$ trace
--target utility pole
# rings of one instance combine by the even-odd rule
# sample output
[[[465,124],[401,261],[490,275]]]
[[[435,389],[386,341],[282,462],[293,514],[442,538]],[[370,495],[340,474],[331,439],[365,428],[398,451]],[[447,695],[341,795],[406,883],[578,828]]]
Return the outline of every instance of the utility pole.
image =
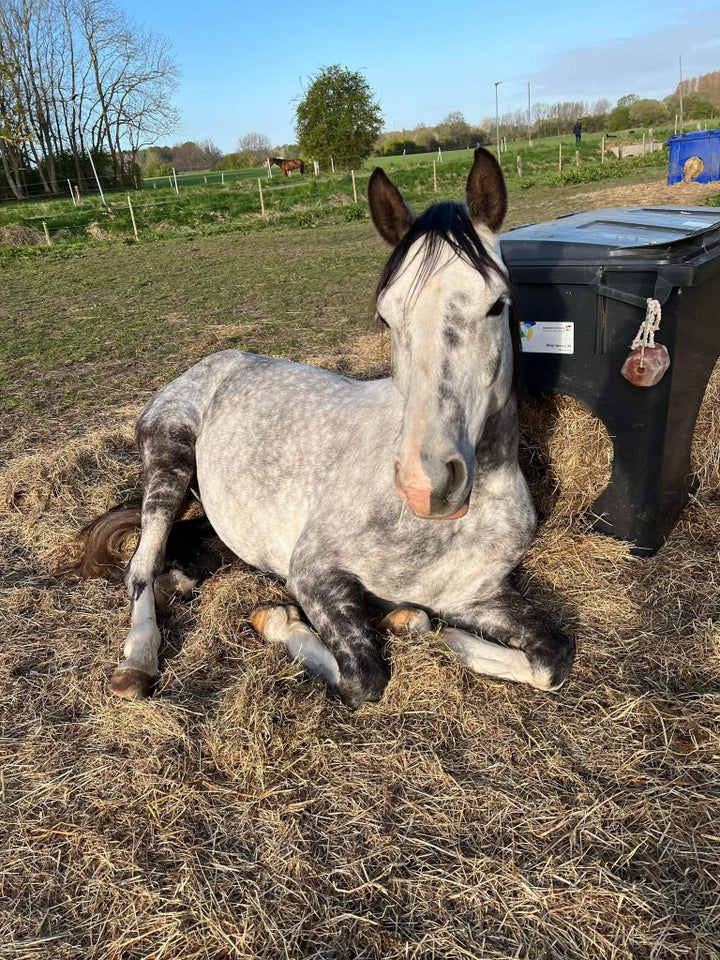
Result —
[[[532,147],[531,131],[532,127],[531,112],[531,103],[530,82],[528,82],[528,143],[529,147]]]
[[[683,122],[684,124],[683,115],[683,94],[682,89],[683,83],[682,60],[681,55],[679,58],[679,73],[680,77],[679,92],[679,103],[680,125],[680,133],[684,133]]]
[[[498,160],[500,159],[500,147],[499,124],[498,90],[498,86],[504,81],[498,81],[494,83],[495,89],[496,111],[496,141]]]

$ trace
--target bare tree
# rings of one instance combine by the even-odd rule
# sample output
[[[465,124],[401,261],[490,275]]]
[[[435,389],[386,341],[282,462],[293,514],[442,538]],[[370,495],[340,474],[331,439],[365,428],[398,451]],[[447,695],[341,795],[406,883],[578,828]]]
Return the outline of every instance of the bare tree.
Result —
[[[268,157],[271,149],[271,144],[269,138],[264,134],[256,131],[252,131],[239,138],[237,145],[236,152],[254,160],[261,162]]]
[[[8,61],[0,59],[0,159],[5,179],[15,199],[21,199],[24,193],[21,168],[22,158],[20,147],[26,137],[22,126],[20,110],[13,80],[16,71],[13,65]]]
[[[171,103],[178,72],[166,39],[140,30],[109,0],[3,0],[0,9],[0,60],[13,66],[3,75],[1,111],[7,112],[7,103],[13,103],[20,124],[29,132],[20,149],[23,160],[48,193],[58,191],[58,166],[63,166],[62,179],[73,173],[78,179],[88,175],[87,157],[92,152],[97,162],[106,157],[106,172],[114,181],[129,177],[138,150],[172,130],[177,121],[177,112]]]

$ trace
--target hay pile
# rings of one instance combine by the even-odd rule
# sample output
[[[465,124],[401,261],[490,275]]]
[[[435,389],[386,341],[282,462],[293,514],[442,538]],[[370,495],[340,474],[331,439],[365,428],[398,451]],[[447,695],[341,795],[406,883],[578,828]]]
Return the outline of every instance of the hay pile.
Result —
[[[523,457],[546,519],[518,578],[579,640],[579,657],[568,687],[556,696],[469,676],[436,638],[401,637],[392,642],[393,677],[383,701],[352,714],[248,628],[246,617],[258,602],[282,596],[281,587],[233,562],[217,574],[191,603],[173,605],[164,620],[164,670],[155,698],[132,705],[109,697],[105,678],[118,660],[128,620],[122,588],[97,581],[79,583],[48,574],[57,548],[93,515],[137,490],[137,466],[131,442],[134,409],[122,411],[121,427],[102,426],[7,465],[0,477],[2,567],[0,677],[3,717],[1,798],[3,841],[0,958],[102,958],[106,960],[231,960],[235,958],[404,958],[529,958],[533,960],[716,958],[720,955],[718,877],[719,644],[717,563],[720,534],[720,371],[716,371],[702,411],[693,456],[701,487],[664,549],[648,561],[634,559],[624,544],[584,531],[580,518],[609,473],[610,449],[602,427],[578,405],[564,399],[535,401],[524,412]],[[358,372],[383,361],[363,344],[339,363]]]
[[[46,241],[43,231],[39,230],[20,224],[9,224],[4,226],[0,226],[0,246],[15,247],[36,246],[45,243]]]

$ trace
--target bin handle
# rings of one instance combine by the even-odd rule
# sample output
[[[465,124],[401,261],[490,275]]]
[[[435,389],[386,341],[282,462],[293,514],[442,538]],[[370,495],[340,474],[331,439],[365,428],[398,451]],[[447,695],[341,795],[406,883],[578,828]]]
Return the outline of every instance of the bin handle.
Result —
[[[589,283],[596,291],[597,295],[632,305],[646,311],[648,298],[640,296],[602,284],[600,278],[596,278]],[[661,305],[666,302],[674,286],[658,276],[655,284],[654,297]]]

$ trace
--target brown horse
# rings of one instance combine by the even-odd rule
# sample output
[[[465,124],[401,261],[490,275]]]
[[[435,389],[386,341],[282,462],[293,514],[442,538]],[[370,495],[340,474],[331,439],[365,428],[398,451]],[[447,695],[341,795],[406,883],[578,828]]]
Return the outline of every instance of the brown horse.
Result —
[[[280,168],[284,176],[288,176],[290,171],[294,170],[298,170],[300,174],[304,174],[304,162],[300,159],[268,158],[269,166],[276,165]]]

